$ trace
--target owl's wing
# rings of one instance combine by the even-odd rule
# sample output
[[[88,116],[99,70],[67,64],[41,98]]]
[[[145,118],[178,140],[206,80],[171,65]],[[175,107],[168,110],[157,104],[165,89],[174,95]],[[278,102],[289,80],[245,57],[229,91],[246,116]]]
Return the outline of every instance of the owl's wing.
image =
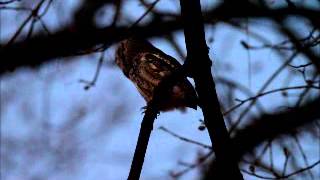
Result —
[[[140,53],[133,61],[133,68],[130,74],[130,79],[132,79],[135,83],[135,84],[139,91],[144,97],[149,102],[152,98],[153,93],[154,89],[160,82],[163,78],[169,75],[175,70],[181,66],[175,59],[171,57],[169,58],[165,55],[157,53]]]
[[[139,65],[140,72],[140,76],[146,81],[153,84],[153,85],[157,86],[161,80],[165,77],[169,75],[175,70],[181,66],[175,59],[173,59],[174,61],[165,57],[161,54],[149,53],[145,53],[142,58],[142,60]]]

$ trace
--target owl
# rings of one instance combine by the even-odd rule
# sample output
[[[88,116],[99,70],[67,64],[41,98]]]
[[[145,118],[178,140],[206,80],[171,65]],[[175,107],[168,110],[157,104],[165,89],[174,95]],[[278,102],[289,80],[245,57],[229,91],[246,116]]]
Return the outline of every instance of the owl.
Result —
[[[162,79],[170,75],[174,71],[182,66],[177,60],[158,49],[148,42],[148,41],[136,38],[130,38],[120,42],[118,49],[116,51],[116,57],[115,61],[126,77],[132,81],[140,93],[144,98],[148,104],[152,99],[155,88],[158,86]],[[166,97],[160,97],[160,102],[158,102],[157,107],[160,111],[167,111],[175,109],[175,108],[183,110],[187,107],[195,109],[197,108],[197,95],[191,83],[185,78],[175,83],[166,93]]]

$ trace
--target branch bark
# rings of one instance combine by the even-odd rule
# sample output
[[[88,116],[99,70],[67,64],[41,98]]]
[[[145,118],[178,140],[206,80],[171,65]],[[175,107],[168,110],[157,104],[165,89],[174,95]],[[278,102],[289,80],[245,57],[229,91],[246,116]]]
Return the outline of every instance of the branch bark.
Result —
[[[180,0],[181,9],[184,25],[184,31],[187,50],[187,59],[186,63],[189,64],[188,71],[194,79],[199,99],[199,104],[203,112],[205,124],[206,124],[215,154],[219,170],[209,176],[208,179],[243,179],[242,175],[238,167],[238,163],[233,156],[232,148],[228,132],[224,122],[223,116],[220,110],[220,106],[216,92],[215,85],[211,72],[211,65],[212,63],[208,55],[208,49],[205,40],[204,26],[201,11],[200,0],[194,0],[190,1]]]

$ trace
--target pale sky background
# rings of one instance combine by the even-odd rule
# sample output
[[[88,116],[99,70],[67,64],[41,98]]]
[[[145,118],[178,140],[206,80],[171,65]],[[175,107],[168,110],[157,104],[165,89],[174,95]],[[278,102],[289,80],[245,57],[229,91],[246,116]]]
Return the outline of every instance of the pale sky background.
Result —
[[[143,115],[141,108],[146,105],[143,99],[130,81],[126,79],[118,68],[110,65],[114,58],[114,45],[105,52],[105,63],[102,69],[96,86],[87,91],[83,89],[83,84],[79,83],[79,79],[89,80],[93,77],[98,60],[99,54],[94,54],[69,58],[77,60],[64,63],[63,58],[55,60],[36,69],[22,68],[1,77],[1,173],[2,179],[10,180],[29,179],[67,180],[72,179],[87,180],[104,179],[117,180],[126,179],[129,171]],[[214,27],[206,26],[206,36],[207,40],[213,37],[213,43],[207,41],[214,64],[213,70],[215,78],[222,77],[241,84],[256,93],[270,76],[283,62],[283,58],[270,49],[247,52],[239,42],[243,40],[255,45],[262,45],[258,41],[235,28],[221,22]],[[192,144],[184,142],[158,129],[163,126],[182,136],[210,145],[207,131],[199,131],[199,120],[203,118],[200,110],[189,109],[184,113],[177,111],[162,113],[156,121],[149,143],[141,178],[147,180],[170,179],[169,172],[185,169],[178,162],[194,163],[199,154],[204,154],[207,150]],[[55,31],[71,22],[72,15],[81,1],[76,0],[54,0],[53,5],[43,19],[51,32]],[[20,25],[26,16],[17,16],[15,11],[1,10],[1,43],[6,42]],[[286,40],[274,32],[275,26],[267,20],[250,20],[249,30],[262,35],[272,43],[277,43]],[[281,106],[296,102],[294,97],[285,102],[283,97],[279,93],[263,97],[260,101],[265,111],[270,112],[277,111]],[[302,134],[303,143],[310,165],[319,159],[320,148],[315,148],[320,141],[307,134]],[[266,90],[282,87],[304,84],[303,79],[299,76],[292,78],[288,84],[283,84],[289,76],[293,76],[294,72],[285,70],[272,83]],[[145,9],[135,1],[130,1],[123,10],[133,21],[137,19],[144,13]],[[158,38],[149,39],[158,48],[182,62],[178,55],[168,43]],[[171,0],[162,0],[156,5],[156,9],[165,9],[179,14],[179,2]],[[275,149],[275,166],[282,167],[284,160],[283,152]],[[199,171],[195,169],[184,175],[180,179],[197,179]],[[292,24],[302,34],[307,35],[309,29],[302,23]],[[97,18],[100,26],[108,24],[108,15],[110,9],[102,10],[107,16]],[[185,49],[183,32],[176,32],[175,37],[178,41],[181,48]],[[216,1],[201,0],[203,11],[215,5]],[[270,0],[270,6],[282,6],[285,1]],[[220,101],[225,96],[222,85],[217,85]],[[252,67],[251,86],[248,79],[248,58]],[[319,4],[314,7],[316,0],[303,1],[309,6],[319,9]],[[300,64],[307,62],[300,56],[294,60],[292,64]],[[242,99],[248,98],[245,94],[238,92],[237,98]],[[244,173],[244,177],[249,180],[257,179]],[[249,117],[259,115],[253,112]],[[290,93],[298,93],[302,91],[290,91]],[[314,169],[320,173],[319,167]],[[42,28],[37,24],[36,29]]]

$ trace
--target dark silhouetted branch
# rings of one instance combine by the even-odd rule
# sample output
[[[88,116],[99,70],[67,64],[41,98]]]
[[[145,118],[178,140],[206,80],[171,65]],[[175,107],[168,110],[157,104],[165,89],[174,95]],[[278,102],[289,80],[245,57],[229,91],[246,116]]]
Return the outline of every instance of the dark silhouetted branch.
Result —
[[[258,145],[266,140],[275,138],[280,135],[296,132],[297,128],[310,123],[320,118],[320,113],[319,109],[320,105],[320,98],[318,98],[313,101],[299,108],[294,108],[290,110],[283,112],[275,113],[271,115],[264,115],[260,118],[252,122],[255,122],[246,128],[239,130],[235,137],[231,140],[239,150],[238,158],[241,158],[245,153],[249,152]]]
[[[180,79],[183,79],[186,75],[185,66],[182,66],[182,67],[178,69],[168,76],[163,79],[155,89],[154,92],[152,100],[147,106],[144,117],[142,121],[140,130],[138,140],[135,151],[131,166],[130,171],[128,178],[128,180],[138,180],[140,176],[148,144],[151,132],[153,128],[153,124],[159,112],[157,105],[161,100],[161,98],[166,96],[166,89],[170,89],[174,84],[176,82]]]
[[[140,177],[141,172],[144,161],[144,159],[146,152],[149,140],[153,127],[154,120],[156,119],[158,112],[152,105],[148,105],[146,110],[145,113],[144,117],[142,121],[140,130],[138,140],[135,151],[131,166],[130,171],[128,178],[128,180],[138,180]]]
[[[256,120],[250,125],[238,131],[234,138],[232,138],[231,143],[233,144],[234,150],[233,152],[235,157],[239,160],[247,153],[248,153],[265,141],[273,139],[283,135],[297,133],[297,129],[316,121],[320,119],[320,113],[319,109],[320,105],[320,99],[319,97],[314,100],[300,107],[291,109],[286,111],[282,112],[275,113],[271,115],[264,115]],[[210,171],[214,171],[218,168],[219,164],[215,161],[213,161],[210,166]],[[291,176],[291,173],[287,175]]]
[[[183,29],[180,17],[170,20],[165,20],[133,28],[123,27],[116,27],[113,25],[101,29],[93,27],[86,27],[86,25],[90,25],[91,18],[84,22],[85,25],[77,25],[76,22],[79,17],[77,15],[75,24],[48,35],[41,32],[23,41],[15,42],[4,48],[4,44],[0,44],[0,56],[2,60],[2,65],[0,69],[1,74],[8,71],[23,66],[36,67],[55,58],[74,56],[85,52],[89,52],[97,46],[101,44],[112,44],[133,34],[146,38],[162,35],[168,35],[174,31]],[[237,1],[226,1],[202,14],[204,14],[204,21],[207,23],[213,24],[219,20],[223,21],[227,21],[233,18],[253,17],[254,18],[273,18],[293,16],[300,16],[311,20],[318,28],[319,26],[318,18],[319,11],[305,8],[283,8],[271,9],[252,4],[248,2],[244,3],[237,3]],[[97,4],[102,5],[108,1],[101,3],[93,3],[93,7],[89,7],[79,10],[91,14],[92,14],[91,10],[98,10]]]
[[[235,160],[231,151],[232,147],[230,143],[229,135],[225,125],[224,120],[216,92],[215,85],[211,72],[211,61],[208,55],[208,48],[205,41],[204,25],[201,10],[200,1],[195,0],[189,1],[180,0],[181,12],[184,23],[184,29],[187,52],[187,63],[189,66],[191,75],[194,79],[199,99],[199,105],[202,109],[204,117],[204,121],[208,130],[214,152],[218,163],[219,171],[215,171],[215,173],[210,173],[209,179],[243,179],[242,175],[238,167],[238,162]]]
[[[93,51],[95,46],[102,44],[112,44],[121,40],[133,34],[142,37],[147,37],[165,34],[177,29],[181,28],[181,23],[178,21],[167,21],[169,22],[130,28],[129,32],[127,27],[110,27],[102,29],[87,29],[83,31],[74,31],[71,29],[65,29],[55,33],[50,36],[45,35],[41,35],[31,38],[27,41],[22,41],[0,49],[0,55],[2,60],[2,65],[0,69],[1,74],[9,70],[13,70],[18,67],[25,66],[32,67],[36,67],[43,63],[48,61],[53,58],[65,57],[78,55],[85,51],[88,52]]]

